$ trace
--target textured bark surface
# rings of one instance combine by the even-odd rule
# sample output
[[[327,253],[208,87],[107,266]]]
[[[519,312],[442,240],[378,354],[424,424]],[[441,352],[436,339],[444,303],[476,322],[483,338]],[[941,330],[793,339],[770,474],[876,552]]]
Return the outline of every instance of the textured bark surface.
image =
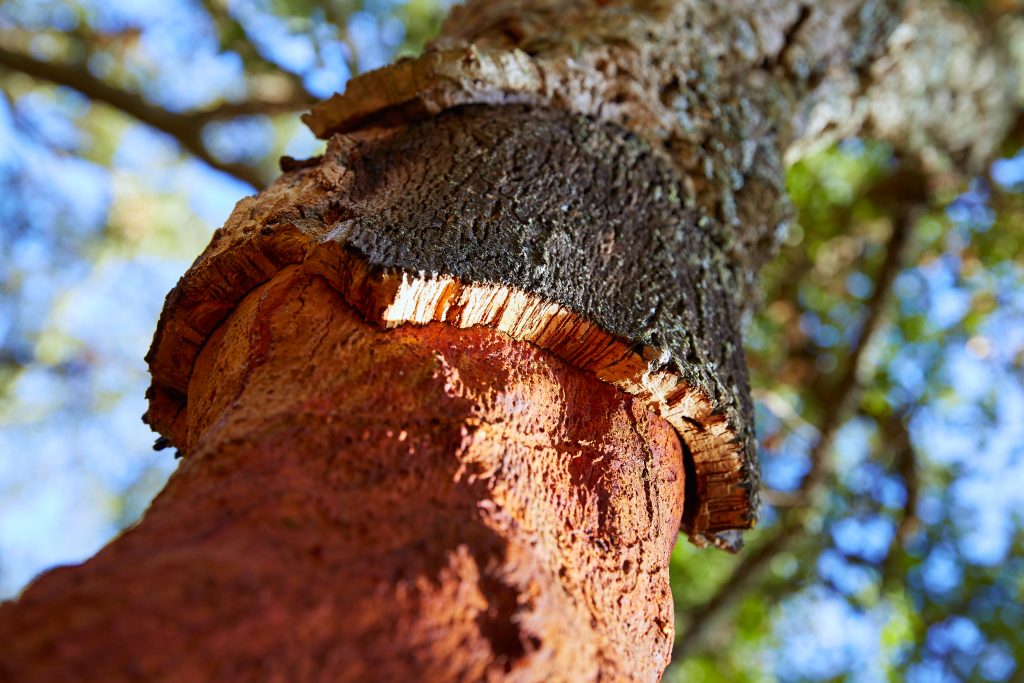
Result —
[[[694,542],[735,546],[733,531],[751,526],[756,510],[757,469],[752,437],[752,413],[739,336],[738,315],[753,299],[757,269],[772,254],[789,218],[782,158],[842,135],[878,135],[929,165],[974,168],[991,153],[1014,110],[1016,75],[1007,51],[946,3],[845,0],[818,6],[786,1],[715,3],[649,1],[523,0],[509,3],[471,2],[456,9],[429,53],[353,80],[347,92],[315,108],[307,121],[319,136],[333,136],[326,158],[293,169],[256,203],[241,207],[170,300],[151,358],[154,374],[150,423],[169,437],[181,408],[195,350],[243,294],[283,264],[302,261],[336,244],[323,269],[343,283],[353,254],[384,279],[401,272],[437,311],[409,319],[460,321],[445,309],[449,287],[505,287],[495,303],[525,294],[569,312],[633,349],[647,368],[619,385],[649,399],[677,425],[693,454],[697,487],[685,525]],[[394,305],[397,285],[374,286],[372,312]]]
[[[286,163],[284,176],[259,196],[245,199],[168,298],[151,353],[150,423],[184,453],[183,465],[141,523],[82,567],[47,573],[16,603],[0,606],[0,674],[11,680],[188,680],[654,680],[665,667],[673,637],[667,561],[681,517],[694,542],[729,546],[754,521],[756,478],[751,407],[738,320],[753,298],[757,270],[770,256],[789,219],[782,160],[843,135],[879,136],[926,167],[976,169],[998,143],[1015,107],[1015,74],[1004,48],[943,2],[882,0],[700,2],[656,0],[475,0],[456,10],[427,54],[353,80],[347,92],[316,108],[306,122],[330,142],[324,158]]]
[[[181,419],[194,356],[220,318],[252,287],[284,263],[304,261],[326,277],[368,318],[386,324],[443,320],[461,326],[485,324],[538,345],[649,402],[679,430],[692,453],[696,474],[685,525],[695,542],[717,541],[721,533],[752,525],[757,471],[752,465],[752,413],[731,275],[721,248],[706,233],[674,170],[659,159],[645,142],[617,128],[555,110],[478,106],[457,109],[411,126],[357,133],[333,139],[324,158],[287,174],[261,196],[243,202],[169,302],[151,357],[155,387],[150,423],[180,446],[184,441],[173,425]]]
[[[19,602],[0,606],[0,679],[15,681],[223,680],[318,681],[655,681],[668,662],[674,629],[667,563],[677,532],[685,481],[676,431],[641,402],[532,346],[481,327],[459,329],[441,322],[384,331],[362,319],[324,279],[293,265],[250,293],[205,345],[189,388],[188,446],[182,466],[139,524],[80,568],[53,570],[31,585]]]
[[[826,3],[750,0],[716,3],[693,0],[472,0],[454,8],[441,33],[424,55],[359,77],[349,83],[346,91],[316,106],[304,120],[322,137],[371,125],[379,126],[426,116],[466,103],[528,103],[554,107],[614,123],[637,133],[676,167],[706,219],[704,230],[727,250],[743,298],[749,297],[758,267],[769,258],[791,212],[785,199],[783,156],[791,158],[844,137],[859,135],[886,140],[905,158],[916,158],[931,170],[977,172],[998,146],[1017,111],[1020,75],[1003,32],[983,28],[947,0],[832,0]]]

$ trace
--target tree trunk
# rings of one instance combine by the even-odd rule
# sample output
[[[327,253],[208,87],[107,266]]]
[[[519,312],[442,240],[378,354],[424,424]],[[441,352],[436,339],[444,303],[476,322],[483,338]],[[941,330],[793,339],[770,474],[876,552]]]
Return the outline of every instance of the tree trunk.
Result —
[[[330,143],[323,158],[284,162],[285,173],[268,191],[244,200],[167,300],[149,359],[153,375],[148,420],[185,458],[142,521],[82,566],[48,572],[0,612],[0,674],[11,680],[314,680],[537,681],[656,680],[667,665],[674,635],[667,561],[680,524],[694,542],[736,549],[739,531],[754,524],[757,478],[750,397],[739,332],[757,269],[769,256],[787,218],[781,158],[841,129],[905,139],[904,151],[926,157],[943,148],[950,163],[978,164],[995,143],[964,140],[962,126],[999,131],[1011,100],[992,75],[948,86],[977,105],[959,124],[935,116],[922,135],[907,137],[909,118],[870,109],[902,85],[891,51],[923,60],[895,36],[902,3],[843,0],[818,10],[796,2],[739,2],[727,13],[710,3],[540,1],[472,4],[452,15],[442,39],[424,56],[363,77],[306,119]],[[952,26],[965,60],[997,62],[1000,54],[957,18],[932,26],[933,5],[921,2],[902,15],[924,42]],[[921,101],[948,95],[945,75],[932,75]]]
[[[2,668],[11,681],[88,680],[570,681],[655,679],[667,662],[674,630],[666,563],[676,538],[684,481],[679,440],[671,427],[639,401],[536,348],[481,327],[462,329],[439,323],[383,331],[366,321],[321,277],[293,265],[250,293],[203,347],[190,388],[189,455],[142,521],[82,567],[50,571],[1,614]]]

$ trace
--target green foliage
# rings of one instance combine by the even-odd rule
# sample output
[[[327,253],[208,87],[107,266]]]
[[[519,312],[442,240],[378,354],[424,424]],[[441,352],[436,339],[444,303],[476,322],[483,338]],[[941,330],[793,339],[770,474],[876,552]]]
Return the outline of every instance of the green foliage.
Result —
[[[876,191],[898,167],[885,146],[852,141],[804,160],[789,170],[788,186],[800,217],[777,259],[763,272],[764,303],[748,329],[748,353],[759,411],[759,435],[767,485],[763,525],[748,537],[747,554],[756,554],[774,539],[785,538],[766,567],[731,596],[734,607],[713,611],[714,620],[700,626],[700,643],[672,668],[669,680],[762,680],[770,669],[770,680],[1004,680],[1024,658],[1019,631],[1024,622],[1020,599],[1024,568],[1019,503],[1001,503],[983,514],[1006,517],[977,528],[988,485],[996,497],[1001,467],[1016,467],[1024,455],[1009,400],[1020,406],[1024,273],[1021,259],[1022,195],[977,184],[961,196],[938,193],[915,223],[904,261],[884,309],[885,325],[869,343],[858,372],[852,408],[845,412],[829,457],[835,463],[820,507],[798,516],[788,496],[798,490],[817,431],[836,406],[831,401],[870,301],[893,224],[891,210],[876,200]],[[679,547],[673,557],[673,588],[678,608],[677,631],[686,635],[693,626],[687,617],[726,594],[720,590],[743,560]],[[838,603],[847,605],[846,626],[872,622],[869,662],[851,653],[828,666],[786,654],[794,649],[825,647],[802,631],[793,612],[809,623]],[[959,435],[968,454],[939,448],[941,438]]]

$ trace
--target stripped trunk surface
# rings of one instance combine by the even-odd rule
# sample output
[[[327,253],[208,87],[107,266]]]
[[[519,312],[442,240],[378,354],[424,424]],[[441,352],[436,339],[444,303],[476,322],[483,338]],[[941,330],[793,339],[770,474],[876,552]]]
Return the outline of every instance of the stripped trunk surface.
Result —
[[[28,589],[18,604],[0,609],[0,672],[10,681],[235,680],[319,681],[653,680],[668,662],[673,632],[667,561],[677,535],[684,483],[679,440],[671,426],[638,400],[531,345],[481,327],[462,329],[441,323],[384,330],[364,320],[323,278],[292,265],[248,294],[202,349],[190,388],[189,453],[143,520],[83,566],[50,571]]]

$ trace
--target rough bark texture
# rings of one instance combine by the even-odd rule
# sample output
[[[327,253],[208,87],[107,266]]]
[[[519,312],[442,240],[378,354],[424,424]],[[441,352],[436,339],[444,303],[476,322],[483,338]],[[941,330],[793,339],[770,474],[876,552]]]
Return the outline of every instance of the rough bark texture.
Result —
[[[677,174],[643,141],[615,127],[556,110],[474,106],[453,110],[410,126],[334,137],[324,158],[287,174],[259,198],[244,201],[170,301],[151,356],[155,398],[150,423],[180,446],[185,443],[172,424],[181,417],[194,356],[214,326],[254,284],[270,275],[281,263],[306,261],[331,281],[368,318],[389,324],[443,320],[461,326],[485,324],[536,344],[649,402],[681,432],[692,454],[696,475],[685,526],[697,543],[752,524],[757,471],[752,468],[752,413],[731,275],[723,252],[704,231],[701,217],[687,200]]]
[[[468,104],[530,104],[580,114],[626,128],[649,145],[640,154],[665,165],[657,181],[634,185],[626,211],[642,226],[632,244],[603,240],[600,223],[582,227],[555,215],[562,195],[576,189],[572,171],[552,174],[551,182],[521,182],[514,164],[525,160],[522,148],[499,159],[512,170],[512,178],[488,168],[487,181],[460,187],[458,179],[477,179],[478,169],[444,174],[455,183],[439,193],[446,200],[425,223],[423,212],[379,213],[369,241],[357,223],[341,222],[335,239],[367,250],[369,261],[428,277],[455,275],[471,281],[513,285],[570,309],[612,334],[650,348],[646,355],[668,361],[650,370],[676,373],[684,389],[702,396],[725,424],[712,439],[702,439],[710,428],[705,414],[674,421],[693,451],[701,497],[685,526],[694,542],[735,546],[730,531],[751,526],[756,510],[757,464],[753,450],[750,402],[739,344],[738,313],[752,301],[757,270],[771,255],[789,219],[782,160],[844,136],[860,134],[883,138],[927,167],[976,169],[989,157],[1013,118],[1017,75],[1007,50],[946,1],[846,0],[815,5],[787,1],[712,3],[686,1],[521,0],[507,3],[470,2],[455,9],[427,54],[355,79],[345,92],[315,107],[305,121],[322,137],[369,128],[399,126]],[[622,154],[605,175],[613,181],[609,194],[586,199],[615,205],[622,170],[635,168]],[[642,206],[661,203],[665,186],[679,209],[667,219],[647,217]],[[502,184],[524,198],[514,211],[488,202]],[[549,226],[567,225],[569,249],[553,248]],[[500,219],[511,220],[513,235],[499,227],[494,251],[475,235],[490,235]],[[606,151],[599,145],[567,163],[599,163]],[[500,138],[481,131],[468,148],[486,148]],[[525,166],[548,169],[552,156]],[[583,217],[610,225],[608,214]],[[573,264],[553,270],[552,260]],[[398,141],[394,153],[409,151]]]
[[[326,681],[652,681],[667,665],[674,633],[667,565],[677,534],[684,482],[679,441],[673,428],[640,401],[536,348],[482,327],[459,329],[441,322],[384,331],[362,319],[324,279],[293,265],[250,293],[205,345],[189,388],[188,449],[182,466],[140,523],[82,567],[53,570],[31,585],[19,602],[0,606],[0,679],[14,681]]]
[[[706,216],[705,230],[728,254],[744,298],[789,218],[782,161],[843,137],[863,135],[890,141],[904,157],[920,157],[930,168],[977,171],[998,146],[1015,115],[1020,75],[1007,43],[944,0],[836,0],[826,3],[750,0],[716,3],[693,0],[520,0],[504,2],[470,1],[455,8],[438,37],[423,56],[355,78],[344,92],[316,106],[305,119],[318,136],[427,116],[464,103],[533,103],[575,112],[631,129],[676,166],[693,202]]]
[[[456,10],[428,54],[353,80],[347,92],[316,108],[306,122],[330,143],[323,159],[285,163],[285,175],[259,196],[245,199],[169,297],[151,353],[150,424],[183,451],[184,464],[141,523],[81,568],[47,573],[16,603],[0,607],[0,672],[12,680],[131,680],[653,680],[664,669],[672,638],[667,562],[680,518],[694,541],[730,547],[754,519],[756,479],[750,400],[738,329],[757,274],[789,220],[782,159],[844,134],[877,135],[929,166],[977,168],[998,142],[1013,110],[1015,75],[1002,48],[945,3],[855,0],[829,2],[526,0],[500,3],[478,0]]]

